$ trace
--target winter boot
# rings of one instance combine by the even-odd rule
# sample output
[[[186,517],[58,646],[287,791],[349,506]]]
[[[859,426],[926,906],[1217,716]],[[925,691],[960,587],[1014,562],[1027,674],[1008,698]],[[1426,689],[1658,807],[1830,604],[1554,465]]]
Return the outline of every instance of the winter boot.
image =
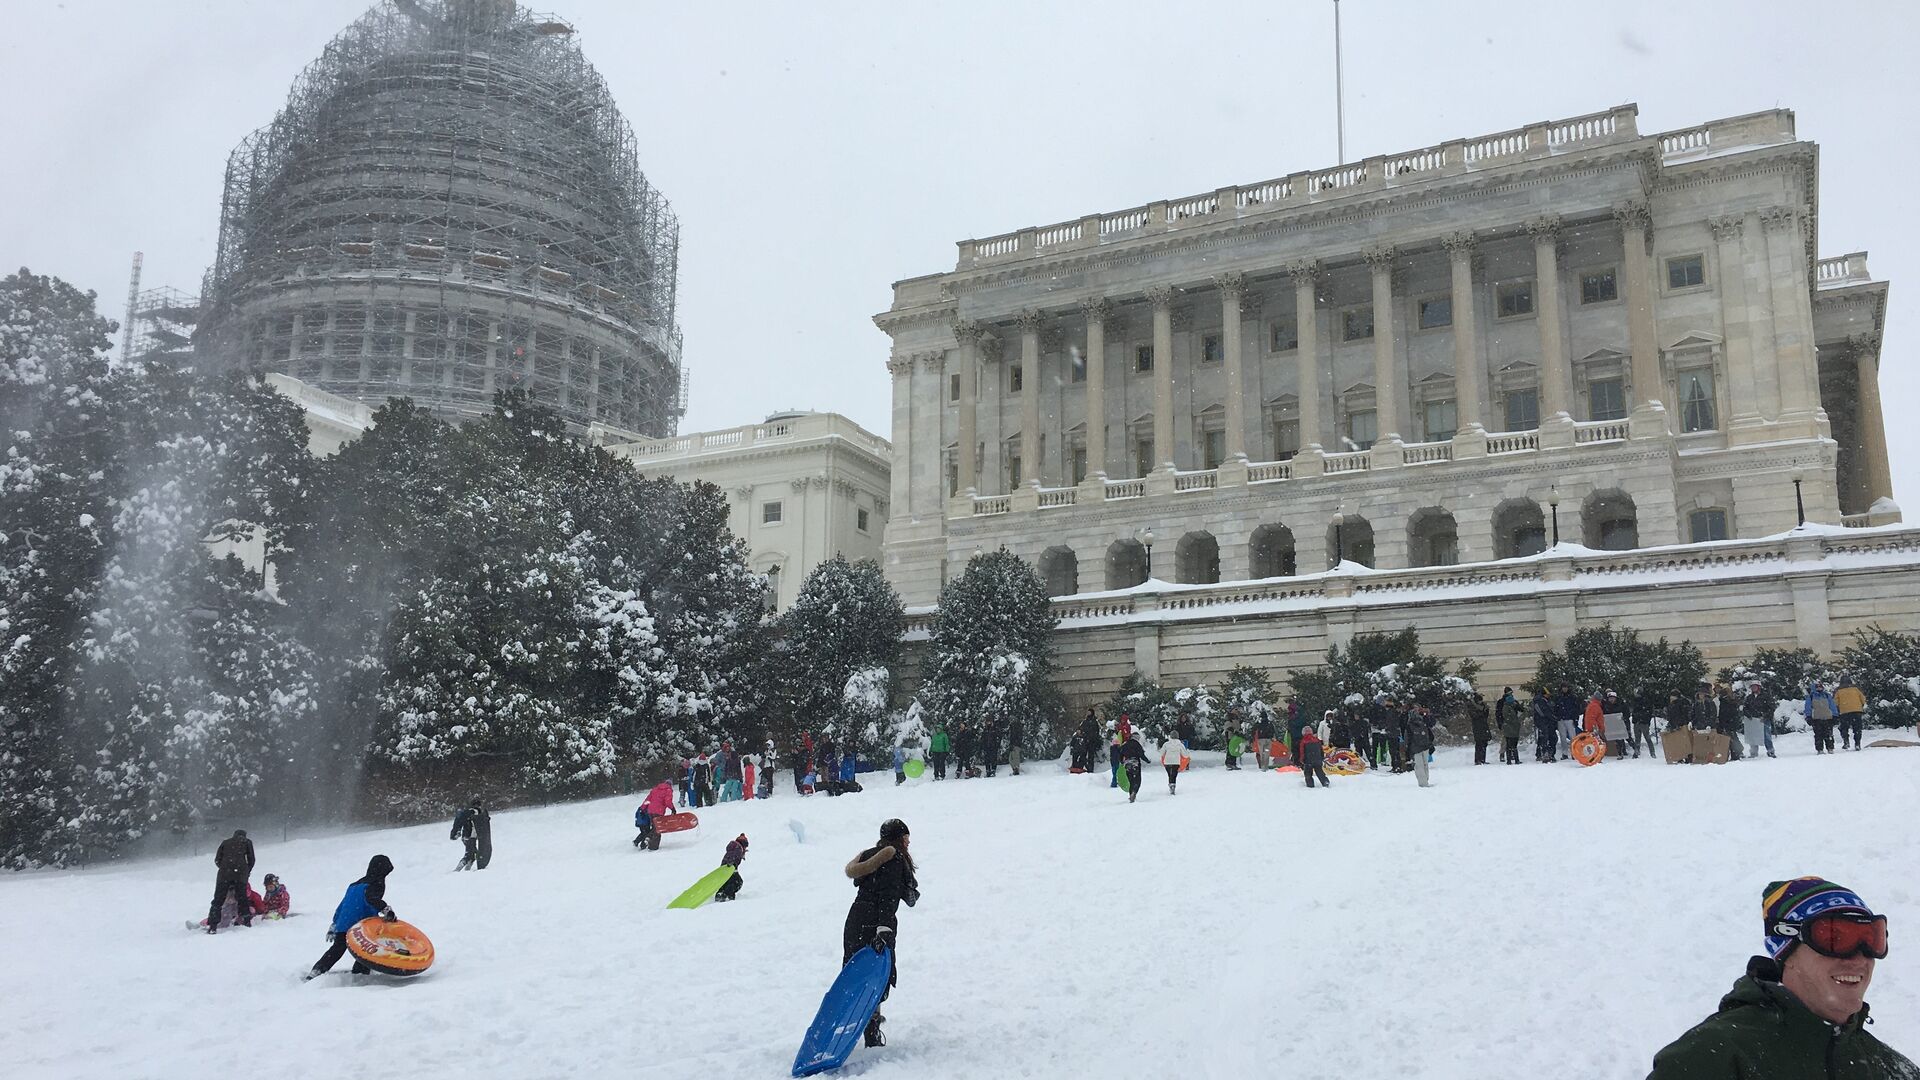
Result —
[[[881,1047],[886,1044],[884,1035],[881,1028],[881,1018],[877,1013],[866,1027],[864,1035],[864,1045],[869,1048]]]
[[[210,935],[213,935],[217,933],[217,928],[216,924],[210,922],[207,926],[206,933]]]

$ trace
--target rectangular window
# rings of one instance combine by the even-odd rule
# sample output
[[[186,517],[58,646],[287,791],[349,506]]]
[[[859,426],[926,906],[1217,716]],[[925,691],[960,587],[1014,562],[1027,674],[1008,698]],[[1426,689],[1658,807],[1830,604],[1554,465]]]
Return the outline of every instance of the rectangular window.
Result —
[[[949,459],[946,463],[945,468],[949,498],[958,494],[958,472],[957,461]]]
[[[1457,429],[1457,409],[1455,400],[1426,402],[1423,409],[1423,417],[1425,437],[1428,441],[1440,441],[1452,439]]]
[[[1499,285],[1496,290],[1497,304],[1497,318],[1510,318],[1528,315],[1533,312],[1532,281],[1520,281]]]
[[[1021,365],[1009,365],[1009,393],[1019,393],[1023,387],[1023,370]]]
[[[1071,483],[1077,485],[1086,479],[1087,465],[1086,451],[1084,447],[1075,447],[1071,453]]]
[[[1138,345],[1135,351],[1135,372],[1151,372],[1154,368],[1154,354],[1152,345]]]
[[[1372,409],[1353,411],[1348,417],[1348,438],[1353,445],[1348,449],[1369,450],[1377,439],[1377,412]]]
[[[1690,513],[1689,520],[1691,542],[1696,543],[1728,539],[1726,511],[1718,508],[1698,509]]]
[[[769,501],[762,504],[762,525],[778,524],[782,521],[783,511],[782,503],[778,501]]]
[[[1588,385],[1589,395],[1589,420],[1617,420],[1626,417],[1623,380],[1619,377],[1592,380]]]
[[[1224,356],[1223,346],[1221,336],[1217,334],[1207,334],[1202,337],[1200,362],[1204,365],[1220,364]]]
[[[1447,327],[1452,324],[1452,297],[1435,297],[1421,300],[1418,311],[1419,329],[1431,329]]]
[[[1617,299],[1617,289],[1615,268],[1583,272],[1580,277],[1581,303],[1585,305],[1609,302]]]
[[[949,376],[949,401],[958,401],[961,396],[961,375],[958,373],[954,373]]]
[[[870,518],[868,509],[860,508],[856,510],[856,527],[859,532],[863,533],[867,533],[869,529]]]
[[[1137,440],[1134,445],[1136,472],[1136,477],[1145,477],[1155,469],[1156,465],[1155,459],[1154,442],[1150,437]]]
[[[1074,351],[1070,359],[1070,378],[1072,383],[1082,383],[1086,381],[1087,375],[1087,359],[1084,354]]]
[[[1681,404],[1683,433],[1712,430],[1717,427],[1713,376],[1711,369],[1699,368],[1678,373],[1678,396]]]
[[[1534,388],[1527,388],[1507,392],[1505,399],[1505,431],[1520,431],[1537,429],[1539,425],[1538,391]]]
[[[1298,337],[1296,320],[1290,319],[1277,319],[1269,326],[1269,350],[1275,352],[1291,351],[1298,348]]]
[[[1342,312],[1342,337],[1344,341],[1353,341],[1371,339],[1374,335],[1374,321],[1372,305],[1367,305],[1348,309]]]
[[[1704,281],[1704,260],[1702,255],[1695,254],[1670,258],[1666,262],[1669,288],[1676,290],[1702,285]]]
[[[1203,469],[1218,469],[1224,460],[1225,446],[1225,431],[1206,431],[1203,436]]]
[[[1010,453],[1007,459],[1008,485],[1010,490],[1021,485],[1023,481],[1022,470],[1022,457],[1017,453]]]
[[[1275,460],[1289,460],[1298,453],[1299,445],[1299,424],[1297,420],[1283,420],[1275,423],[1273,430]]]

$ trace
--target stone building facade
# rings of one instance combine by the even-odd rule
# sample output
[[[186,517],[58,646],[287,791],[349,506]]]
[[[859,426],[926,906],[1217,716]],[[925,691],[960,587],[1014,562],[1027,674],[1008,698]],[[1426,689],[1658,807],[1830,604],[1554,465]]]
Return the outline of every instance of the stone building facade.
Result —
[[[748,542],[752,569],[769,575],[773,601],[780,610],[791,604],[807,574],[818,564],[838,553],[851,560],[879,559],[889,515],[891,446],[838,413],[795,412],[770,416],[763,424],[648,440],[600,425],[590,429],[590,438],[614,455],[627,459],[643,474],[666,476],[681,482],[706,481],[719,487],[729,495],[730,529]]]
[[[1200,585],[1315,573],[1343,559],[1385,569],[1443,566],[1533,555],[1558,540],[1603,550],[1769,536],[1806,521],[1858,524],[1896,522],[1876,379],[1887,286],[1867,274],[1865,254],[1817,257],[1817,147],[1796,137],[1792,113],[1776,109],[1658,135],[1640,135],[1635,105],[960,244],[954,270],[895,283],[893,306],[875,320],[892,339],[894,469],[884,567],[909,604],[926,603],[975,550],[1003,546],[1034,561],[1057,596],[1129,588],[1149,579]]]

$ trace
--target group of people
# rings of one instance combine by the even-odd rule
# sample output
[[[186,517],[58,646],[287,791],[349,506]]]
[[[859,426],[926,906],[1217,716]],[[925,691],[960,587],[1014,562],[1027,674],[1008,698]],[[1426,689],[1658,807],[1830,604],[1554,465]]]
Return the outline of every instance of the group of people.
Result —
[[[957,722],[949,728],[945,723],[937,724],[930,736],[928,749],[935,781],[947,779],[950,762],[957,778],[994,777],[1003,755],[1013,775],[1019,775],[1023,757],[1023,734],[1019,725],[990,720],[972,724]]]
[[[680,806],[694,808],[771,795],[776,756],[773,741],[767,740],[762,754],[747,754],[736,751],[731,742],[724,742],[712,753],[703,752],[681,759],[679,771],[680,787]]]
[[[206,918],[199,923],[209,935],[231,926],[251,926],[253,918],[281,919],[290,912],[290,893],[277,875],[268,872],[263,879],[264,893],[253,890],[249,880],[255,865],[255,854],[252,842],[244,829],[238,829],[216,848],[214,859],[217,869],[216,890]]]

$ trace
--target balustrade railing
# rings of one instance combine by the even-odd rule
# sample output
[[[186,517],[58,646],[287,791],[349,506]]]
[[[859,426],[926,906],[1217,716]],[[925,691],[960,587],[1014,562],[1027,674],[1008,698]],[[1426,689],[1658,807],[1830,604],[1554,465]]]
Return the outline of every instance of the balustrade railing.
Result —
[[[1039,230],[1036,237],[1036,247],[1049,247],[1081,240],[1081,222],[1076,222],[1053,226]]]
[[[1251,464],[1248,469],[1248,483],[1256,483],[1291,480],[1293,476],[1293,466],[1291,461],[1281,461]]]
[[[1290,179],[1278,179],[1243,188],[1238,192],[1238,204],[1241,208],[1277,203],[1293,196],[1293,186]]]
[[[1077,488],[1069,488],[1042,489],[1039,494],[1039,509],[1046,509],[1072,506],[1076,504]]]
[[[1363,183],[1366,179],[1366,170],[1363,164],[1353,164],[1338,167],[1318,173],[1314,177],[1311,184],[1312,191],[1319,192],[1354,186]]]
[[[1120,480],[1108,480],[1105,485],[1104,498],[1109,501],[1142,497],[1146,494],[1144,478]]]
[[[1371,451],[1358,451],[1331,454],[1325,455],[1323,469],[1324,474],[1333,475],[1370,470],[1371,464]]]
[[[1816,285],[1821,288],[1871,281],[1871,276],[1867,267],[1867,253],[1863,251],[1817,260],[1815,267]]]
[[[1100,232],[1102,236],[1144,228],[1149,222],[1149,210],[1146,206],[1102,216],[1100,223]]]
[[[1216,489],[1218,482],[1218,469],[1175,473],[1174,488],[1176,492],[1207,490]]]
[[[998,496],[975,496],[973,503],[973,516],[991,516],[1009,513],[1011,509],[1011,496],[1006,495]]]
[[[1408,465],[1448,462],[1453,460],[1452,442],[1428,442],[1409,444],[1404,447],[1404,462]]]
[[[1502,454],[1526,451],[1534,451],[1539,449],[1539,436],[1537,430],[1528,431],[1492,434],[1488,435],[1487,450],[1488,455]]]
[[[1172,222],[1187,218],[1205,216],[1214,213],[1218,205],[1217,193],[1170,202],[1167,206],[1167,221]]]
[[[1524,131],[1505,133],[1468,141],[1465,145],[1465,160],[1472,165],[1491,160],[1523,154],[1527,147],[1527,138]]]
[[[1709,149],[1711,145],[1711,132],[1707,124],[1664,134],[1658,138],[1662,156]]]
[[[1585,421],[1575,423],[1575,440],[1577,444],[1584,444],[1624,440],[1629,437],[1629,422],[1625,419]]]

